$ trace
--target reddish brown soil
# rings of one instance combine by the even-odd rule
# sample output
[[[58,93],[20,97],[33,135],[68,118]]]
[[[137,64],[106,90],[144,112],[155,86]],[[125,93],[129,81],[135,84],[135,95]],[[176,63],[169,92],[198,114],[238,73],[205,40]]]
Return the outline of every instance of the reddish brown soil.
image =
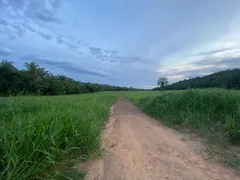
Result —
[[[189,140],[185,140],[175,131],[160,124],[151,118],[139,111],[133,104],[126,100],[122,99],[112,107],[112,112],[103,139],[104,153],[103,158],[92,162],[89,168],[86,177],[87,180],[158,180],[162,179],[175,180],[229,180],[240,179],[240,177],[236,175],[234,171],[220,164],[206,160],[203,155],[204,145],[199,142]]]

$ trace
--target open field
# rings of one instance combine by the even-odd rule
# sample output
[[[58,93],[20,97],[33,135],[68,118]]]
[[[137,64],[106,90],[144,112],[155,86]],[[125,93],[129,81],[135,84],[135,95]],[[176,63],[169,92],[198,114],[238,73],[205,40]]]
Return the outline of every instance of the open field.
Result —
[[[0,165],[1,175],[0,179],[28,179],[32,178],[41,179],[67,179],[66,176],[70,176],[75,179],[82,177],[82,174],[72,173],[73,169],[67,171],[58,169],[58,161],[62,162],[66,159],[74,159],[78,156],[78,160],[91,158],[94,156],[101,154],[101,143],[100,138],[105,123],[109,115],[111,105],[115,103],[120,96],[124,96],[133,102],[142,109],[142,111],[155,118],[163,120],[164,124],[171,125],[180,128],[187,128],[194,131],[208,135],[220,144],[228,145],[232,143],[237,145],[240,141],[240,92],[217,89],[210,89],[208,90],[161,91],[104,92],[78,95],[52,96],[22,96],[16,97],[0,98],[0,149],[1,160]],[[238,168],[240,167],[240,162],[239,157],[229,160],[229,164]]]

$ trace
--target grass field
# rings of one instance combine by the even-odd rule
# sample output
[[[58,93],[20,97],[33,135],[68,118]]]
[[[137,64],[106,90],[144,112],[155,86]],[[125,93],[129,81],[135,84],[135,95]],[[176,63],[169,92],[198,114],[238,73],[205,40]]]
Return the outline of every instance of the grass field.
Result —
[[[99,138],[104,124],[108,117],[111,105],[116,101],[117,96],[112,93],[106,93],[102,93],[66,96],[42,97],[17,97],[1,98],[0,109],[0,150],[1,160],[0,165],[1,175],[0,179],[12,179],[16,180],[33,179],[64,179],[65,174],[61,172],[46,175],[49,167],[54,167],[57,162],[67,156],[70,157],[77,153],[78,157],[85,159],[100,153],[100,142]]]
[[[220,89],[205,89],[201,90],[190,90],[178,91],[134,92],[125,92],[124,95],[125,96],[132,101],[141,108],[146,113],[152,116],[157,119],[164,119],[164,123],[168,125],[183,125],[192,129],[202,131],[204,132],[209,131],[225,133],[228,137],[229,140],[233,143],[238,143],[240,140],[240,92]]]
[[[230,149],[228,149],[229,145],[240,145],[240,92],[220,89],[203,89],[201,90],[168,91],[144,92],[125,92],[123,95],[133,102],[142,109],[142,111],[169,126],[180,129],[188,129],[206,136],[209,141],[209,149],[210,153],[222,161],[234,167],[240,172],[240,157],[236,153],[232,153]]]
[[[58,163],[65,159],[73,159],[77,156],[81,159],[87,159],[92,157],[101,153],[100,138],[104,125],[108,117],[111,105],[114,104],[119,96],[124,96],[140,107],[143,111],[157,119],[163,119],[164,124],[183,126],[203,133],[212,134],[217,142],[223,135],[227,143],[239,143],[240,139],[240,92],[217,89],[211,90],[160,91],[115,92],[105,92],[90,94],[63,96],[46,96],[42,97],[38,96],[0,98],[0,170],[1,174],[0,179],[19,179],[23,180],[28,179],[68,179],[67,176],[71,177],[76,176],[82,177],[81,173],[72,173],[74,169],[68,170],[57,169]],[[234,159],[233,163],[236,163]]]

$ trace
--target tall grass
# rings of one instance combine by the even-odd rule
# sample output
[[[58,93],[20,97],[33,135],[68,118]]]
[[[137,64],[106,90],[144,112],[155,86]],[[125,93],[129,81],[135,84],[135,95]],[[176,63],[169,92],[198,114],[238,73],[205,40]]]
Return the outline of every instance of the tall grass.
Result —
[[[157,119],[163,118],[165,123],[169,125],[181,125],[204,132],[215,132],[225,133],[231,143],[236,143],[240,141],[240,93],[232,91],[220,90],[198,90],[176,91],[120,92],[116,92],[112,93],[106,92],[91,94],[65,96],[43,97],[18,97],[0,98],[0,179],[8,180],[43,179],[68,179],[65,174],[58,172],[52,175],[50,171],[56,167],[58,162],[76,154],[80,157],[87,158],[96,155],[100,153],[100,137],[105,120],[108,118],[110,107],[116,100],[119,95],[124,95],[143,109],[143,111]]]
[[[236,91],[230,91],[218,89],[214,89],[210,90],[206,89],[207,90],[196,90],[174,91],[165,91],[152,94],[150,92],[134,94],[132,93],[124,93],[127,97],[141,107],[143,111],[157,119],[165,119],[165,124],[172,125],[183,125],[189,128],[205,132],[215,132],[226,133],[229,139],[232,143],[236,143],[240,142],[240,93]]]
[[[0,168],[1,172],[0,179],[14,180],[37,179],[41,179],[45,177],[49,167],[53,166],[65,156],[69,156],[75,153],[86,158],[98,153],[100,149],[100,135],[102,130],[103,122],[108,118],[110,105],[114,103],[116,99],[116,95],[103,93],[98,93],[94,94],[65,96],[45,97],[12,97],[0,99],[0,159],[1,157]]]

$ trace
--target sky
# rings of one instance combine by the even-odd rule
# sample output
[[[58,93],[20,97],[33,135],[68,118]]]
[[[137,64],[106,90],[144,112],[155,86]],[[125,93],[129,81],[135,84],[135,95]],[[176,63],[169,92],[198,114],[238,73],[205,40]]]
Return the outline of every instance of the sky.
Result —
[[[158,77],[167,77],[170,83],[189,78],[200,76],[227,69],[240,68],[240,0],[234,0],[124,0],[25,0],[0,0],[0,59],[6,59],[13,62],[16,67],[22,69],[24,62],[34,61],[54,74],[65,75],[79,81],[140,88],[153,88],[156,84]]]

